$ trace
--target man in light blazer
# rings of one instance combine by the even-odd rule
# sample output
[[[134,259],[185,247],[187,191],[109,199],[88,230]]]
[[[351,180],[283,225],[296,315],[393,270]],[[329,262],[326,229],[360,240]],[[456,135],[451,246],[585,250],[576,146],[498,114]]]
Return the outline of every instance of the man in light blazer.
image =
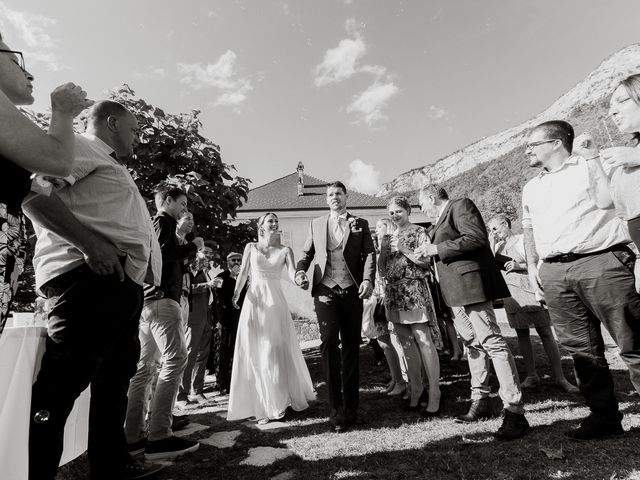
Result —
[[[353,216],[346,211],[348,195],[346,188],[342,182],[337,181],[327,185],[326,198],[330,213],[312,221],[309,235],[305,243],[302,256],[297,265],[296,282],[303,289],[310,287],[306,272],[315,259],[312,281],[312,293],[321,336],[321,346],[322,364],[327,383],[330,411],[330,423],[333,431],[342,432],[357,421],[357,412],[359,397],[359,349],[361,340],[362,300],[371,296],[375,278],[375,252],[367,220]]]
[[[438,276],[445,301],[453,310],[455,327],[468,348],[468,359],[471,376],[471,407],[467,413],[456,418],[460,422],[470,422],[490,417],[491,413],[489,398],[490,388],[488,383],[490,370],[489,359],[492,362],[500,385],[499,393],[504,405],[504,420],[495,437],[508,441],[524,436],[529,427],[525,417],[519,380],[513,357],[500,331],[491,301],[511,296],[490,248],[487,231],[481,215],[474,203],[468,198],[450,200],[445,189],[436,184],[428,184],[419,191],[419,199],[423,212],[438,219],[431,233],[431,242],[422,253],[435,259]]]

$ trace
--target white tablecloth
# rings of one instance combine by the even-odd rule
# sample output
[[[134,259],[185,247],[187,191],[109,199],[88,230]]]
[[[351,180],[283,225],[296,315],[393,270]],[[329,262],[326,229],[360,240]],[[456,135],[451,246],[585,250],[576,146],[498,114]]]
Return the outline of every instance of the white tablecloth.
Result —
[[[8,480],[26,480],[28,476],[28,445],[29,423],[32,384],[36,377],[45,347],[46,328],[41,326],[24,326],[22,327],[6,327],[0,338],[0,473],[0,478]],[[89,388],[77,400],[65,426],[63,455],[61,461],[61,465],[73,460],[85,451],[87,447],[89,403]]]

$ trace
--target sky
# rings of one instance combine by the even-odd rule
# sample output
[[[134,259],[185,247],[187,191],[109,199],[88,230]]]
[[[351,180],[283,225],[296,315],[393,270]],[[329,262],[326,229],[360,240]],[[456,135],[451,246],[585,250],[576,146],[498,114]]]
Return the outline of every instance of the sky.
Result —
[[[326,180],[342,180],[352,189],[373,194],[385,182],[410,169],[427,165],[477,140],[525,121],[546,108],[617,50],[639,41],[636,1],[628,0],[336,0],[182,0],[77,1],[65,0],[0,0],[0,30],[11,49],[23,51],[27,69],[35,75],[35,111],[48,109],[50,91],[68,80],[83,86],[91,99],[102,99],[109,90],[126,82],[143,99],[172,113],[200,110],[204,134],[221,146],[223,161],[236,167],[238,175],[249,178],[253,188],[294,172],[300,160],[307,174]]]

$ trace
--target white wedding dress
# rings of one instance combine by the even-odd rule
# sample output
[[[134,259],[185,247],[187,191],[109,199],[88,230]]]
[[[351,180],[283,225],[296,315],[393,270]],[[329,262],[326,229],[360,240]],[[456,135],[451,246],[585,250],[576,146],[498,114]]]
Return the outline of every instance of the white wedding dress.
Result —
[[[291,315],[281,285],[281,275],[286,263],[284,248],[268,258],[253,245],[250,251],[250,284],[241,310],[235,346],[227,420],[236,420],[250,417],[274,419],[281,418],[287,406],[298,412],[307,409],[309,401],[316,398],[309,372],[299,346]]]

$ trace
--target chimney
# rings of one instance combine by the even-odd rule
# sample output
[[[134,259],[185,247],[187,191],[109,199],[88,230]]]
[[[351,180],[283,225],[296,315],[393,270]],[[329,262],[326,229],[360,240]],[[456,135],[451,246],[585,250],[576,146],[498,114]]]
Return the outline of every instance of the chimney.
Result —
[[[298,183],[297,190],[298,196],[303,196],[304,194],[304,166],[302,162],[300,161],[297,166],[296,170],[298,174]]]

